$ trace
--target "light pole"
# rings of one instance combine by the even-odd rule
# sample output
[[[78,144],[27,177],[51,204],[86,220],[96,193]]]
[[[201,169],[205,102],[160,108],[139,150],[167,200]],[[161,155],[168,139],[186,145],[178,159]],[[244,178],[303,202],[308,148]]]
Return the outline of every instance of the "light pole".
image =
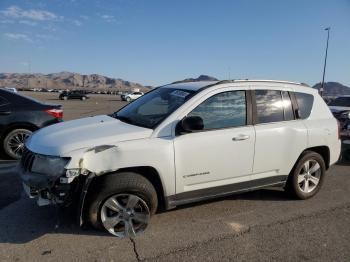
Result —
[[[324,84],[325,74],[327,62],[328,50],[329,39],[330,33],[330,29],[332,28],[328,27],[324,29],[327,31],[327,40],[326,49],[325,58],[324,62],[323,75],[320,91],[320,95],[323,96],[324,88]]]

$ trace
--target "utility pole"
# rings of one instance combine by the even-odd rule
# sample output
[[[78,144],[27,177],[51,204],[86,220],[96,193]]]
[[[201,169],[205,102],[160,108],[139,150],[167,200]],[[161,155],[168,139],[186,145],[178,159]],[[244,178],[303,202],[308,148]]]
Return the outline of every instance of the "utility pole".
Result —
[[[320,90],[319,91],[321,96],[323,96],[324,90],[324,84],[326,68],[327,63],[328,49],[329,43],[330,29],[332,28],[328,27],[327,28],[323,29],[327,31],[327,37],[326,50],[324,64],[323,72],[323,76]]]

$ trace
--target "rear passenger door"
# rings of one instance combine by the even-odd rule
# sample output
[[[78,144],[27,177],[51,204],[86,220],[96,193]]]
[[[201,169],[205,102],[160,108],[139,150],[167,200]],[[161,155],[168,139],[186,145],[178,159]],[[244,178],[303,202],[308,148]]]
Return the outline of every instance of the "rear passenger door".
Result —
[[[256,106],[253,110],[256,135],[255,152],[253,172],[252,179],[261,179],[267,183],[273,183],[285,180],[302,151],[306,148],[307,142],[307,130],[301,121],[295,119],[295,110],[293,109],[291,97],[292,93],[287,91],[282,91],[262,87],[255,90],[255,99],[256,103],[252,103]]]

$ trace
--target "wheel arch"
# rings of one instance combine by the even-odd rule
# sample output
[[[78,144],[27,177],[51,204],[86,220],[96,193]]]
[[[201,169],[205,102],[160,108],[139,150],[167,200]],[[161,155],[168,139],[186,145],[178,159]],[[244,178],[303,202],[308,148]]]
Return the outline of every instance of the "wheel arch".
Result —
[[[289,177],[298,163],[300,159],[301,159],[305,152],[310,151],[315,152],[321,155],[321,156],[324,160],[326,168],[326,170],[328,170],[330,166],[330,151],[328,146],[317,146],[313,147],[307,148],[301,152],[298,158],[295,162],[289,174]]]
[[[122,168],[112,172],[97,176],[93,179],[90,186],[89,187],[88,191],[101,181],[102,179],[106,179],[107,177],[116,176],[120,173],[127,172],[131,172],[136,173],[142,176],[148,180],[153,186],[156,191],[158,200],[158,210],[166,209],[167,207],[165,199],[165,193],[163,183],[158,172],[154,167],[148,166],[135,166],[137,167],[132,167]]]
[[[319,188],[313,195],[309,196],[300,196],[300,194],[296,192],[293,183],[293,174],[295,170],[299,165],[300,160],[306,155],[309,153],[317,153],[324,161],[324,165],[325,171],[329,169],[330,163],[330,151],[328,147],[326,146],[317,146],[313,147],[309,147],[302,151],[292,168],[288,176],[285,187],[285,190],[291,194],[298,199],[306,199],[311,197],[318,192]],[[321,182],[322,183],[323,179]]]
[[[2,142],[6,136],[7,135],[12,131],[16,129],[22,129],[20,128],[27,129],[33,132],[39,129],[40,128],[31,123],[27,122],[16,122],[18,123],[11,124],[6,127],[2,133],[0,137],[0,141]]]
[[[326,170],[328,170],[330,166],[330,150],[328,146],[315,146],[317,147],[312,147],[308,148],[302,152],[304,153],[306,151],[312,151],[317,153],[321,155],[325,162],[326,168]]]

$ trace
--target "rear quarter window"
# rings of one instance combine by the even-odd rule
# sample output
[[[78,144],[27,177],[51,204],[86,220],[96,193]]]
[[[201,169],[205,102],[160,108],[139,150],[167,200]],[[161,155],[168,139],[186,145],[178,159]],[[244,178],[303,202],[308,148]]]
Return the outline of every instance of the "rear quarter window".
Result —
[[[301,119],[305,119],[309,117],[310,116],[313,105],[314,99],[313,95],[304,93],[296,92],[294,93],[298,105],[300,116]]]

